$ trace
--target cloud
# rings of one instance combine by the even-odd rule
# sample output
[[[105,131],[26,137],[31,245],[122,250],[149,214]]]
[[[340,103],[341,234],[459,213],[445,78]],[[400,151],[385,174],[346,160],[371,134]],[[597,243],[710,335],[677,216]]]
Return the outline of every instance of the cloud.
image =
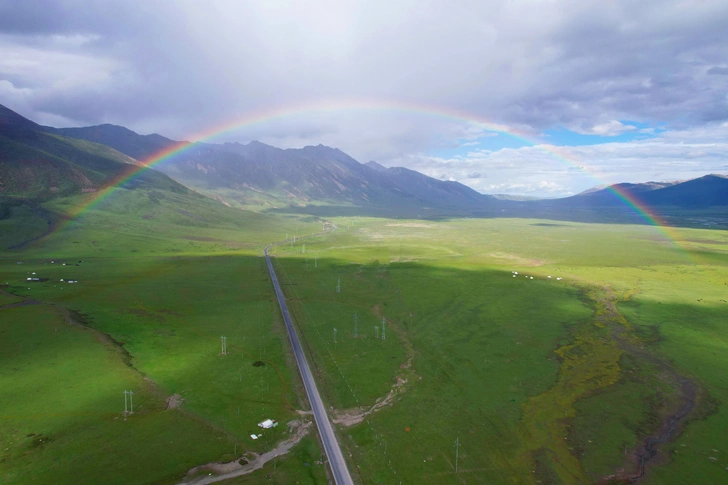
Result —
[[[218,137],[219,142],[257,139],[284,147],[323,143],[349,152],[358,159],[438,170],[432,154],[446,147],[467,147],[492,133],[487,126],[502,125],[531,136],[556,127],[610,138],[636,128],[615,120],[659,124],[688,143],[703,130],[701,145],[720,141],[707,133],[728,119],[725,79],[728,49],[728,2],[655,2],[618,1],[597,3],[572,0],[521,2],[378,0],[301,2],[293,0],[228,1],[66,0],[0,0],[0,102],[39,122],[67,126],[109,122],[124,125],[143,133],[157,132],[181,140],[236,120],[258,120]],[[571,190],[589,179],[563,167],[559,171],[540,164],[543,149],[513,149],[474,152],[459,162],[463,169],[447,173],[460,180],[473,173],[504,178],[538,188],[543,180]],[[587,164],[602,160],[599,170],[609,172],[608,149],[626,160],[632,147],[636,151],[629,164],[620,165],[622,180],[670,171],[667,166],[644,168],[644,163],[667,163],[670,139],[663,133],[660,143],[574,151]],[[693,148],[697,165],[717,155],[703,146]],[[358,99],[358,109],[328,109]],[[386,100],[406,109],[383,109]],[[379,102],[380,108],[365,109],[368,100]],[[273,119],[265,115],[277,110],[285,115]],[[298,110],[297,106],[319,106],[319,110]],[[536,177],[546,171],[551,179]]]
[[[387,165],[405,165],[437,178],[447,179],[451,177],[481,192],[545,196],[567,196],[595,186],[616,183],[690,179],[709,173],[724,173],[728,156],[728,123],[695,129],[665,132],[654,138],[623,143],[607,143],[583,146],[561,147],[543,145],[487,151],[474,151],[462,157],[445,158],[422,155],[389,161]]]
[[[583,134],[606,136],[616,136],[631,131],[637,130],[637,127],[630,125],[626,125],[616,120],[612,120],[607,122],[594,125],[588,129],[572,128],[572,131]]]
[[[712,75],[728,75],[728,67],[722,66],[713,66],[706,71],[707,74]]]

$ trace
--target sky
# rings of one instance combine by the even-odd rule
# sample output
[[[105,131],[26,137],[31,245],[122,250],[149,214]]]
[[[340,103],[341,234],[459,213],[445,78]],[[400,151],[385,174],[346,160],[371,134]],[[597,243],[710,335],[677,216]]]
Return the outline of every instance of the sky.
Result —
[[[173,139],[195,141],[223,126],[238,126],[209,140],[215,142],[257,140],[283,148],[322,144],[339,148],[363,163],[373,159],[386,166],[404,166],[437,178],[462,182],[481,192],[560,198],[601,184],[689,179],[709,173],[728,173],[728,2],[721,0],[560,1],[408,0],[221,1],[169,0],[0,0],[0,103],[37,122],[59,127],[114,123],[144,134],[158,133]]]

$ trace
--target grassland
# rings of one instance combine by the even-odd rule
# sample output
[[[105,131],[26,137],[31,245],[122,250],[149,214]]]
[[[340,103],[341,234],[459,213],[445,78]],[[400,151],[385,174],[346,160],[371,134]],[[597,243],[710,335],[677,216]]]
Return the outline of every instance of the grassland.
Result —
[[[278,316],[262,257],[262,246],[306,226],[296,220],[232,210],[194,195],[155,190],[120,190],[116,194],[70,221],[66,220],[83,198],[59,199],[46,207],[55,212],[54,233],[22,248],[0,252],[0,483],[111,483],[128,484],[175,483],[192,467],[215,461],[230,461],[244,453],[268,451],[288,435],[287,421],[301,420],[298,381],[289,357],[287,337]],[[238,483],[325,483],[325,474],[316,443],[310,435],[289,453],[255,474],[239,478]],[[24,205],[15,205],[1,222],[4,248],[43,233],[49,225]],[[249,434],[262,431],[255,425],[264,418],[279,419],[281,426],[262,432],[262,438],[252,441]],[[134,390],[134,415],[124,415],[124,390]],[[220,336],[227,336],[228,355],[221,355]],[[168,399],[177,394],[182,403],[169,409]],[[34,272],[42,281],[26,281]]]
[[[728,340],[728,235],[719,231],[684,229],[673,231],[677,244],[649,226],[568,223],[530,220],[450,220],[437,222],[375,219],[338,219],[338,233],[327,238],[296,245],[278,248],[278,266],[309,353],[320,375],[325,398],[340,414],[357,415],[394,390],[393,403],[369,415],[358,425],[339,428],[360,480],[365,483],[594,483],[626,481],[640,473],[639,460],[650,437],[660,442],[657,455],[649,460],[642,483],[720,483],[728,479],[728,452],[723,444],[728,427],[726,364]],[[687,410],[672,432],[664,424],[683,409]],[[387,340],[374,337],[383,316],[386,320]],[[455,470],[455,439],[459,445],[457,474]],[[359,337],[354,337],[354,313],[358,320]]]
[[[726,360],[728,340],[728,235],[715,230],[676,229],[677,245],[652,227],[509,219],[446,219],[438,221],[338,218],[336,233],[277,247],[275,263],[325,398],[332,409],[359,483],[600,483],[624,481],[639,472],[638,462],[648,439],[666,437],[647,467],[643,483],[720,483],[728,477]],[[189,468],[213,461],[229,461],[244,452],[269,450],[288,435],[285,424],[251,441],[256,423],[267,416],[285,422],[301,419],[300,391],[261,255],[262,246],[290,235],[319,231],[315,218],[270,216],[226,208],[195,195],[161,190],[123,190],[67,222],[80,198],[59,199],[45,206],[55,213],[51,235],[0,256],[0,290],[0,483],[176,483]],[[324,483],[325,475],[317,442],[310,435],[284,457],[256,472],[224,483]],[[14,204],[0,221],[0,242],[7,248],[47,231],[49,222],[26,204]],[[123,416],[123,390],[134,389],[135,414]],[[663,432],[664,422],[687,408],[674,432]],[[227,336],[229,355],[219,355],[221,335]],[[182,405],[168,410],[167,399],[177,394]],[[44,281],[27,282],[33,272]]]

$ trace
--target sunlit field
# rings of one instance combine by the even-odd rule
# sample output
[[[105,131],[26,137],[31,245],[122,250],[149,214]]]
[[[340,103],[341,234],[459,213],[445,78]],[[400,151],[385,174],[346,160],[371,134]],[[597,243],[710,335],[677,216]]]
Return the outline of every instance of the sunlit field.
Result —
[[[677,241],[666,240],[654,227],[634,225],[598,225],[530,220],[399,220],[339,218],[335,235],[277,247],[279,273],[323,386],[322,393],[339,419],[350,420],[339,428],[361,483],[619,483],[641,474],[640,456],[648,456],[643,483],[719,483],[727,479],[728,455],[724,445],[728,416],[725,410],[728,322],[728,235],[719,231],[685,229],[677,231]],[[350,418],[374,407],[357,425]]]
[[[267,452],[289,436],[288,422],[305,420],[298,379],[261,254],[264,244],[285,237],[285,226],[304,229],[304,223],[243,212],[200,199],[175,200],[172,193],[155,201],[143,191],[122,191],[113,202],[113,213],[102,207],[87,212],[69,224],[58,223],[54,233],[22,248],[0,252],[0,483],[116,483],[121,484],[176,483],[193,467],[216,461],[229,462],[249,452]],[[315,436],[309,432],[303,443],[254,474],[238,478],[238,483],[326,483]],[[14,244],[45,230],[45,221],[35,221],[20,207],[16,216],[1,221],[4,235],[13,234]],[[125,391],[133,391],[133,414],[125,414]],[[270,417],[281,425],[262,431],[256,424]],[[222,356],[221,335],[226,337],[227,354]],[[175,208],[182,206],[194,212],[194,218]],[[263,435],[253,441],[251,433]]]

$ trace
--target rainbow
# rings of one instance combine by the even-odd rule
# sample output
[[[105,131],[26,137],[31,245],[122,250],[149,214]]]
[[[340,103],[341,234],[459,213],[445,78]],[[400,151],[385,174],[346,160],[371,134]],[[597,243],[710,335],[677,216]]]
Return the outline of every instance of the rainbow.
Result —
[[[541,151],[558,161],[588,174],[596,180],[601,180],[581,164],[571,160],[562,148],[542,143],[523,131],[511,128],[462,111],[448,108],[396,101],[378,100],[326,100],[306,104],[288,105],[251,113],[244,117],[228,121],[191,137],[191,141],[180,142],[156,153],[130,168],[106,184],[105,188],[94,193],[71,211],[74,217],[94,207],[140,173],[172,158],[194,147],[196,143],[210,141],[227,133],[254,125],[301,114],[352,111],[391,111],[418,114],[466,123],[488,131],[502,134]],[[629,207],[648,224],[657,228],[663,237],[679,248],[676,237],[671,234],[672,228],[648,207],[621,188],[609,187],[611,193]]]

